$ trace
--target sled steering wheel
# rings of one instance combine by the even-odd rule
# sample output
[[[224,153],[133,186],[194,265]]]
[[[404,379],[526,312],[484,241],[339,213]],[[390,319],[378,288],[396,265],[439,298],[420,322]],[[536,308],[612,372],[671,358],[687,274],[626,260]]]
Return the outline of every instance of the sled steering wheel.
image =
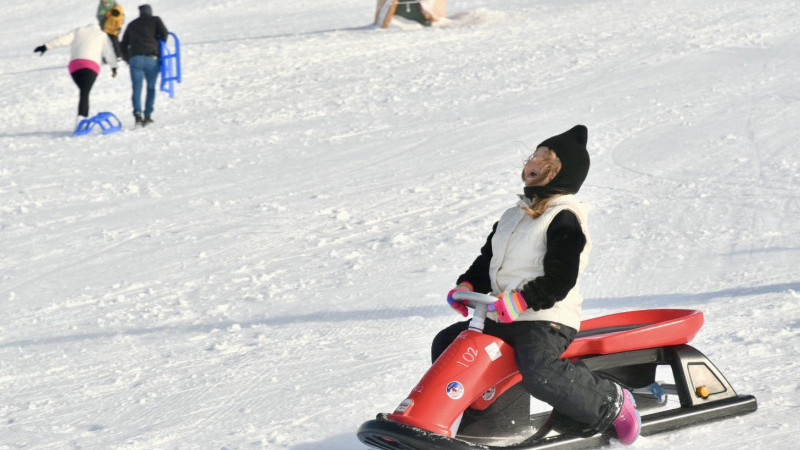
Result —
[[[470,291],[458,291],[453,293],[453,300],[465,300],[469,302],[468,306],[474,308],[473,317],[469,324],[469,328],[478,331],[482,332],[484,325],[488,306],[498,300],[497,296]]]

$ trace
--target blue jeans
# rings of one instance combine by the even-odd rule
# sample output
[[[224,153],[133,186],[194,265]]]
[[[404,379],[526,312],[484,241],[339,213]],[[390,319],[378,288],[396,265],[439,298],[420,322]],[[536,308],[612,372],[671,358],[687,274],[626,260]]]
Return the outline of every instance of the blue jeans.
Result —
[[[153,113],[156,90],[156,84],[160,69],[158,60],[150,56],[138,55],[130,58],[128,62],[130,71],[133,92],[132,96],[133,110],[134,114],[139,114],[142,112],[141,99],[143,80],[146,80],[147,86],[144,114],[148,116]]]

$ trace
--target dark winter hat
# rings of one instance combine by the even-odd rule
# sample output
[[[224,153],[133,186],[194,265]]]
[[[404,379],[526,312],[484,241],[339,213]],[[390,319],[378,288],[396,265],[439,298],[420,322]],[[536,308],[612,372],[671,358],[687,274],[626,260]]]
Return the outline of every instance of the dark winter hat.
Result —
[[[144,4],[139,6],[140,15],[143,16],[152,16],[152,7],[148,4]]]
[[[545,146],[554,151],[561,161],[562,167],[558,174],[545,186],[555,190],[571,193],[578,192],[588,173],[590,160],[586,147],[588,136],[588,129],[583,125],[577,125],[565,132],[549,138],[540,143],[537,147]]]

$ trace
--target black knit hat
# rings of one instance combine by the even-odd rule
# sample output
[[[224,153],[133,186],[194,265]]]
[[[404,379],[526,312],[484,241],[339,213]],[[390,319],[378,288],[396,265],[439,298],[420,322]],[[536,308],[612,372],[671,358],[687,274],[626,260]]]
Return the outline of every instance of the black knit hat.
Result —
[[[577,194],[588,173],[590,161],[586,147],[588,136],[588,129],[583,125],[577,125],[565,132],[549,138],[540,143],[537,147],[545,146],[554,151],[561,161],[562,167],[557,175],[545,186],[553,190]]]

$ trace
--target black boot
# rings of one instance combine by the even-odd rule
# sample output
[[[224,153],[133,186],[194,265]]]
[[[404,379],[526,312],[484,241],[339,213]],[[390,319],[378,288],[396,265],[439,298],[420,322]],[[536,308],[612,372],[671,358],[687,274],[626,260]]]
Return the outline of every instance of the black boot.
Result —
[[[142,125],[145,126],[154,122],[151,117],[150,115],[145,115]]]
[[[143,126],[144,124],[144,122],[141,113],[134,113],[135,123],[136,126]]]

